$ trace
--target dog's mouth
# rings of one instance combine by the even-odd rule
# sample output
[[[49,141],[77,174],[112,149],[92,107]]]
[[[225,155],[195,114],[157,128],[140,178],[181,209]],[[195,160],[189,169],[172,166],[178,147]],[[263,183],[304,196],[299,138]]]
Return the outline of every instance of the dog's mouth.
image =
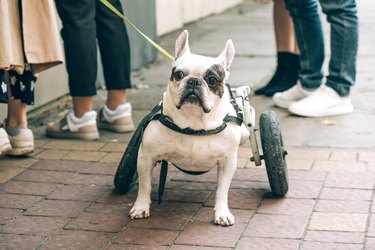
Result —
[[[178,104],[175,106],[179,109],[181,109],[182,105],[186,103],[196,104],[197,105],[201,107],[205,113],[209,113],[211,109],[207,108],[199,93],[198,90],[192,89],[194,90],[189,91],[185,91],[181,96],[179,104]]]

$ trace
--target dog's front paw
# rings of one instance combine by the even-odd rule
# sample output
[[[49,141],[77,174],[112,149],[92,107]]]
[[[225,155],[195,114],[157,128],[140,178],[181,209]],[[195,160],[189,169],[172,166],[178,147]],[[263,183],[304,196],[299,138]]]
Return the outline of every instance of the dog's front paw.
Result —
[[[129,215],[131,218],[132,219],[142,218],[146,218],[150,216],[150,208],[149,203],[145,202],[136,202],[131,210],[130,209]]]
[[[215,214],[214,223],[218,225],[226,226],[230,226],[234,224],[235,220],[234,216],[232,214],[229,210],[228,208],[224,209],[216,209]]]

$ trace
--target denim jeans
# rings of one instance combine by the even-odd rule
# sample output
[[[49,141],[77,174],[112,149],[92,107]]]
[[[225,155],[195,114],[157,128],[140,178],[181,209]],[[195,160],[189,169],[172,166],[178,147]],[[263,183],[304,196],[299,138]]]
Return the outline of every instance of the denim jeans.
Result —
[[[329,73],[327,77],[326,85],[332,88],[341,96],[348,96],[350,92],[350,87],[355,84],[356,68],[356,59],[358,44],[358,22],[356,4],[355,0],[319,0],[323,13],[327,15],[327,20],[331,25],[331,30],[330,34],[331,42],[331,55],[329,65]],[[318,10],[318,0],[285,0],[286,6],[293,20],[295,33],[300,51],[301,70],[299,76],[303,87],[309,89],[316,89],[321,85],[323,77],[322,67],[325,54],[322,26]]]

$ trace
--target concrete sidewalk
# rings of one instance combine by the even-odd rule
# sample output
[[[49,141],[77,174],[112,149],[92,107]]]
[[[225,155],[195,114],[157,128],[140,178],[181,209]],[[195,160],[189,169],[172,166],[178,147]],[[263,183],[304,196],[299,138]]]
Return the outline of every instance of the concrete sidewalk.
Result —
[[[263,110],[271,109],[277,112],[281,123],[284,140],[289,153],[287,157],[290,189],[285,198],[274,198],[271,194],[264,165],[256,168],[250,160],[251,151],[248,145],[241,147],[238,156],[238,167],[229,192],[229,205],[237,221],[233,227],[222,227],[212,224],[214,191],[216,187],[216,170],[200,176],[190,176],[170,167],[163,203],[157,206],[156,198],[159,169],[154,170],[153,201],[150,218],[131,221],[127,215],[135,199],[137,188],[125,195],[112,194],[113,177],[120,159],[130,138],[130,134],[121,135],[101,131],[101,138],[94,142],[55,140],[44,137],[45,123],[61,116],[65,109],[70,107],[69,99],[62,99],[54,112],[39,113],[29,122],[36,136],[36,151],[28,157],[20,158],[5,157],[0,159],[0,249],[231,249],[375,249],[374,189],[375,181],[375,105],[372,100],[375,89],[375,28],[373,16],[375,5],[372,1],[360,0],[359,4],[360,32],[357,85],[353,89],[352,96],[356,111],[347,116],[314,119],[295,117],[280,109],[275,108],[269,98],[254,96],[251,101],[259,116]],[[227,39],[233,39],[237,53],[229,81],[233,86],[246,85],[253,86],[264,83],[271,74],[275,63],[271,5],[260,5],[248,1],[238,7],[219,15],[211,17],[184,27],[190,31],[191,48],[193,52],[216,56],[223,49]],[[133,73],[135,88],[128,93],[133,106],[136,124],[160,99],[170,75],[170,62],[160,56],[159,62]],[[161,38],[160,44],[172,53],[178,31]],[[99,107],[103,104],[105,92],[100,90],[94,106]],[[325,23],[325,32],[328,38],[329,30]]]

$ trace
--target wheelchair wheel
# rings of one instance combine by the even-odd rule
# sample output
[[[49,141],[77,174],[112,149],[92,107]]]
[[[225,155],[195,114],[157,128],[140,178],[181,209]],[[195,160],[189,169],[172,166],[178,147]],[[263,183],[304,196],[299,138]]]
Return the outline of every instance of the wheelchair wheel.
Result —
[[[284,147],[281,133],[276,113],[272,111],[266,111],[261,114],[259,122],[261,141],[263,152],[263,158],[265,162],[267,173],[268,178],[273,194],[277,196],[282,196],[286,194],[288,190],[288,178],[287,167],[285,159],[287,153]]]
[[[132,147],[128,147],[125,152],[120,162],[116,172],[114,180],[115,192],[120,194],[124,194],[131,190],[132,188],[135,184],[138,178],[137,170],[136,166],[137,164],[137,160],[138,152],[134,152],[134,150],[132,150]],[[138,150],[138,148],[135,149]]]

